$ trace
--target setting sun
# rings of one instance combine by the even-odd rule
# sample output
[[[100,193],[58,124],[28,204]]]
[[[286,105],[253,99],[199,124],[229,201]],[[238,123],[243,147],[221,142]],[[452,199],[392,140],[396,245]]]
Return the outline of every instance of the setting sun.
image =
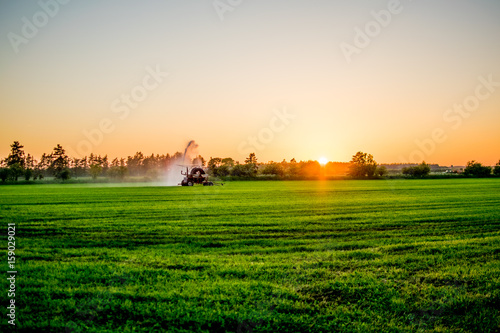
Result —
[[[318,162],[322,165],[326,165],[328,162],[327,158],[323,157],[322,157],[318,159]]]

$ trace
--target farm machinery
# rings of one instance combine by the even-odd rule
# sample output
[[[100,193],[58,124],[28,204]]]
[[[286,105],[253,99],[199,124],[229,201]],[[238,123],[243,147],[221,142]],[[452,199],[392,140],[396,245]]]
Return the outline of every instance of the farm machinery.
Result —
[[[208,176],[205,171],[201,167],[197,166],[191,168],[189,171],[189,167],[186,167],[186,171],[181,171],[181,174],[185,176],[179,185],[186,186],[192,186],[195,184],[201,184],[204,186],[213,186],[214,182],[208,181]]]

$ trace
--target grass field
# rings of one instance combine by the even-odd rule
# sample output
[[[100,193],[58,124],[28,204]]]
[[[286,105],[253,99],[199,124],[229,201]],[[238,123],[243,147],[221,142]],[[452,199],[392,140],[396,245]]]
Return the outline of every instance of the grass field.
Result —
[[[16,222],[17,269],[16,316],[18,332],[390,332],[500,332],[500,179],[457,179],[451,180],[236,182],[214,187],[142,187],[138,184],[103,187],[89,184],[0,186],[0,216],[3,226],[3,248],[7,248],[7,223]],[[2,304],[7,304],[7,280],[2,278]],[[12,330],[3,314],[0,331],[8,332]],[[9,270],[4,256],[4,271]]]

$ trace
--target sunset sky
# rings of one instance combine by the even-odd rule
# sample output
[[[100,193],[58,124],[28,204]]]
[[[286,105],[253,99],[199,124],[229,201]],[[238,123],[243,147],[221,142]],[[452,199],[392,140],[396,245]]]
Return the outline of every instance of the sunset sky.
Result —
[[[462,165],[473,159],[492,166],[500,159],[500,0],[409,1],[256,0],[66,1],[0,1],[0,101],[1,105],[0,157],[7,157],[12,141],[19,140],[37,159],[60,143],[72,157],[92,152],[123,158],[136,152],[165,154],[183,150],[189,140],[196,140],[204,158],[229,156],[241,161],[253,150],[260,161],[289,159],[347,161],[359,150],[373,154],[377,162],[421,162]]]

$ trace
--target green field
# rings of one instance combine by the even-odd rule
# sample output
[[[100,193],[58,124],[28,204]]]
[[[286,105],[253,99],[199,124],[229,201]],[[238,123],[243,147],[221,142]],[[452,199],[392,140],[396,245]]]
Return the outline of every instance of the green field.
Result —
[[[446,180],[235,182],[213,187],[159,187],[135,185],[101,186],[89,184],[0,186],[0,214],[6,250],[7,223],[16,222],[16,266],[18,273],[16,296],[16,332],[410,332],[500,332],[500,179],[450,179]],[[6,279],[2,279],[2,304],[8,304]],[[3,314],[0,332],[13,331]],[[9,269],[4,255],[4,272]]]

